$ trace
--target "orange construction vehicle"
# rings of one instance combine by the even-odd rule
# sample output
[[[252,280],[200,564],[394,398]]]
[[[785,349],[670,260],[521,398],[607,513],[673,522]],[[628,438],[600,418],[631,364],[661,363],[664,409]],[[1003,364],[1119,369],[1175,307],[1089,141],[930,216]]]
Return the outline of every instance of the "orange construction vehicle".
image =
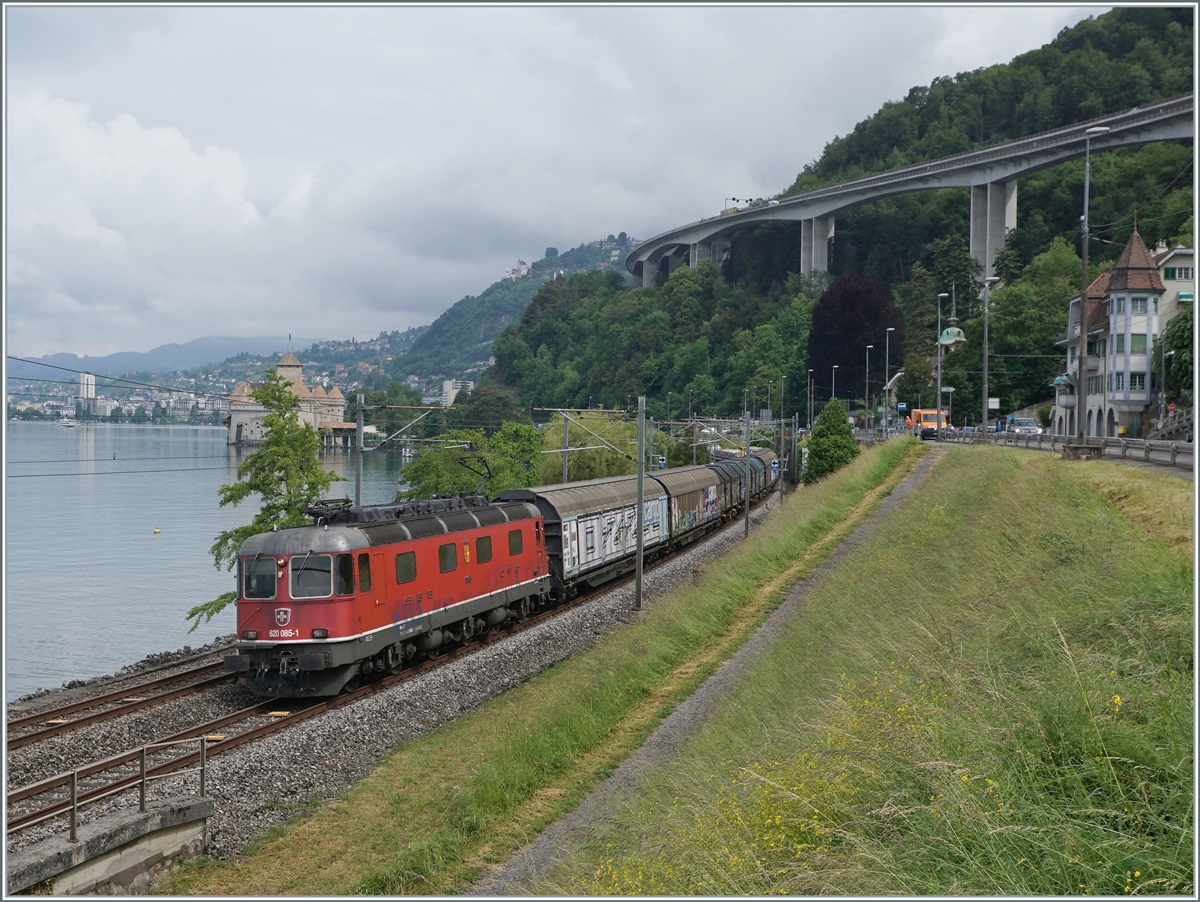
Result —
[[[945,410],[940,412],[934,409],[916,409],[911,412],[913,427],[913,436],[925,439],[935,438],[939,427],[944,430],[948,428]]]

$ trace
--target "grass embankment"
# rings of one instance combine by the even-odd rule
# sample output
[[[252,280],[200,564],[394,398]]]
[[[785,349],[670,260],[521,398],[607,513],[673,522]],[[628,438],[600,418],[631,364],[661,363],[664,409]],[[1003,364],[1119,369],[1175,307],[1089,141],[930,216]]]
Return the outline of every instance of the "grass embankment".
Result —
[[[948,451],[923,486],[807,597],[804,607],[678,758],[656,770],[574,849],[565,866],[533,891],[584,894],[1060,894],[1193,893],[1193,487],[1180,479],[1113,464],[1067,464],[1048,456],[983,447]]]
[[[489,863],[500,861],[571,807],[639,745],[653,728],[748,637],[783,597],[783,589],[820,563],[875,507],[925,450],[906,439],[871,451],[825,482],[795,493],[744,543],[704,571],[692,585],[657,601],[645,618],[601,638],[590,651],[563,662],[470,715],[403,746],[364,781],[309,818],[282,827],[239,863],[192,863],[159,889],[168,892],[241,895],[442,892],[466,889]]]

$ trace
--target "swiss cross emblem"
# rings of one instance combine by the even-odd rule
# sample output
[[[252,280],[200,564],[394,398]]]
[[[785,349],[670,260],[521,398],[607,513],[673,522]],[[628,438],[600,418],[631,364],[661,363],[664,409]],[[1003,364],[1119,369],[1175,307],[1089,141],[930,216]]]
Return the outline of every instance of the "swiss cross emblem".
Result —
[[[284,608],[275,609],[275,621],[278,627],[285,627],[290,623],[291,613],[290,609]]]

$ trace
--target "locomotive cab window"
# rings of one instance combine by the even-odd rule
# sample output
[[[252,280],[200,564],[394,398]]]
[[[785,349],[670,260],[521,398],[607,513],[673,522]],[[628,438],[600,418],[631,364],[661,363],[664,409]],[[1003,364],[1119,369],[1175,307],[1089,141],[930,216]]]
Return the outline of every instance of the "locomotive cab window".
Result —
[[[296,555],[291,558],[290,566],[291,576],[291,597],[296,598],[318,598],[332,596],[332,556],[327,554],[315,554],[310,553],[303,555]]]
[[[338,554],[335,559],[335,595],[354,595],[353,555],[349,554]]]
[[[358,557],[359,581],[359,592],[370,592],[372,585],[370,566],[370,557],[369,553],[361,553]]]
[[[416,571],[415,552],[407,551],[396,555],[395,560],[396,578],[398,584],[402,584],[415,581],[417,575]]]
[[[244,560],[244,571],[243,597],[249,599],[273,599],[276,595],[276,572],[275,559],[271,558],[259,558]]]
[[[440,571],[444,573],[453,571],[457,569],[457,556],[456,545],[453,543],[447,543],[439,546],[439,561]]]
[[[523,544],[522,531],[518,529],[512,530],[508,533],[508,539],[510,556],[520,555],[523,551]]]
[[[476,539],[476,555],[478,563],[486,563],[492,561],[492,540],[490,536],[482,536]]]

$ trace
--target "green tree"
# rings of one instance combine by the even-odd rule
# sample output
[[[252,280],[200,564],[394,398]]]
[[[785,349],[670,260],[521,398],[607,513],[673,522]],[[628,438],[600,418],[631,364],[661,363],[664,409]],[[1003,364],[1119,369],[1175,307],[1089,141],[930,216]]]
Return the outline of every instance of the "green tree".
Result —
[[[568,482],[636,473],[636,423],[617,414],[600,412],[580,412],[572,417],[573,421],[569,427],[570,447],[582,450],[568,452]],[[550,452],[543,455],[538,469],[539,485],[562,483],[562,415],[555,414],[543,430],[545,451]],[[624,449],[629,457],[603,446],[604,441],[619,449]],[[664,434],[655,429],[655,436],[661,440]],[[647,423],[647,442],[650,431]]]
[[[260,508],[251,523],[220,532],[210,549],[216,569],[233,569],[240,546],[250,537],[273,529],[307,525],[311,522],[304,510],[322,499],[329,487],[341,478],[319,465],[320,437],[310,424],[300,422],[295,396],[271,367],[263,384],[250,395],[268,411],[262,418],[264,435],[256,450],[247,456],[238,467],[237,482],[219,486],[220,506],[239,504],[255,493],[260,499]],[[195,620],[189,632],[208,621],[235,599],[237,592],[229,592],[189,609],[185,618]]]
[[[132,423],[144,424],[148,419],[145,407],[140,405],[136,407],[136,408],[132,417]]]
[[[846,409],[838,398],[832,398],[821,411],[808,440],[809,455],[803,478],[804,484],[811,484],[839,469],[857,456],[859,450],[848,421]]]
[[[1154,348],[1153,370],[1156,375],[1161,372],[1163,347],[1167,352],[1166,379],[1168,400],[1183,399],[1190,403],[1193,378],[1193,357],[1194,319],[1192,305],[1180,305],[1180,311],[1172,318],[1164,330],[1162,340]]]
[[[451,494],[474,491],[484,471],[491,473],[486,488],[487,495],[494,496],[510,488],[530,487],[537,484],[537,466],[540,462],[543,438],[534,425],[508,422],[489,436],[481,429],[452,429],[443,434],[444,446],[426,449],[403,468],[400,475],[403,485],[396,495],[396,501],[425,498],[438,494]]]
[[[110,413],[109,418],[113,423],[120,423],[124,421],[125,417],[122,408],[118,406],[119,407],[114,407]]]

